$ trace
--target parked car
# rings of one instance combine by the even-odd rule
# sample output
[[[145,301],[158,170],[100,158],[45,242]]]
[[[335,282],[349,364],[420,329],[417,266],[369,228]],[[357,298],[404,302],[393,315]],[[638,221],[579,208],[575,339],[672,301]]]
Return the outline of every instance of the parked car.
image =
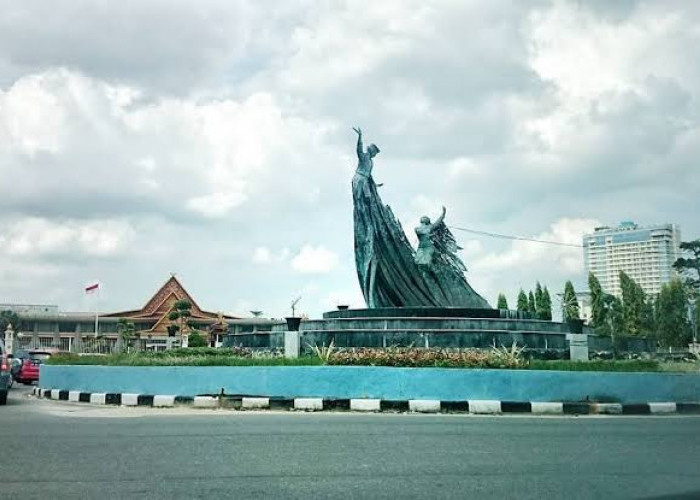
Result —
[[[27,354],[22,356],[19,368],[14,374],[15,381],[28,385],[39,380],[39,370],[42,363],[52,355],[52,352],[33,350],[27,352]]]
[[[5,405],[7,402],[8,391],[11,383],[11,366],[5,348],[4,342],[0,340],[0,405]]]

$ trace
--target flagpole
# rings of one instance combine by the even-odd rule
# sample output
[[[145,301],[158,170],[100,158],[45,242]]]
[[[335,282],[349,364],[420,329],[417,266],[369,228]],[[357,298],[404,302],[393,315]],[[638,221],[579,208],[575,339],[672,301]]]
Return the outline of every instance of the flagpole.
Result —
[[[94,333],[95,339],[98,335],[99,319],[99,293],[100,295],[99,282],[98,285],[95,296],[96,296],[95,301],[95,335]]]

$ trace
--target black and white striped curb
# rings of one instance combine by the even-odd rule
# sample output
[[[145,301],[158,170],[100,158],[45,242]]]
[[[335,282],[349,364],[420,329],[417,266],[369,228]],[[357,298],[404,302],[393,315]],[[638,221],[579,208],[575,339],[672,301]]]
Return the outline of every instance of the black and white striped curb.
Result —
[[[220,408],[250,410],[266,409],[311,411],[340,410],[366,412],[468,413],[473,414],[509,414],[513,413],[547,415],[619,415],[700,414],[700,403],[678,402],[616,403],[582,402],[516,402],[492,400],[441,401],[435,400],[334,399],[314,398],[277,398],[223,395],[219,396],[197,396],[193,397],[169,395],[151,395],[124,393],[91,393],[63,390],[34,388],[34,396],[47,399],[107,405],[160,407],[190,406],[198,408]]]

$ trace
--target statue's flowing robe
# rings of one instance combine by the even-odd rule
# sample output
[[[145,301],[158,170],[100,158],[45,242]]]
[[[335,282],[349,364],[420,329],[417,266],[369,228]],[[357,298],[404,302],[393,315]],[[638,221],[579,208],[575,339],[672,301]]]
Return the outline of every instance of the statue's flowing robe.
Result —
[[[445,307],[490,308],[489,304],[470,287],[464,275],[464,267],[457,257],[436,245],[435,257],[431,266],[418,266],[415,261],[415,253],[402,228],[388,205],[383,205],[371,175],[366,175],[358,169],[352,181],[354,212],[355,252],[357,275],[368,308],[391,307]],[[455,258],[460,265],[454,263]]]

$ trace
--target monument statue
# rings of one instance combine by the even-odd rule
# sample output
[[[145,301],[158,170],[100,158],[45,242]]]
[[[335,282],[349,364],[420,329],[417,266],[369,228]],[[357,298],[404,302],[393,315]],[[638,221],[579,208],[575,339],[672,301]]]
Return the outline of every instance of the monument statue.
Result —
[[[464,275],[466,268],[456,253],[460,248],[444,222],[446,211],[444,207],[440,215],[433,224],[428,217],[422,217],[419,225],[415,230],[419,241],[417,251],[412,248],[399,222],[388,205],[383,205],[372,176],[373,159],[380,151],[376,144],[371,144],[364,150],[362,132],[359,128],[352,128],[358,134],[357,147],[358,164],[352,183],[354,210],[354,234],[356,267],[359,281],[368,308],[391,307],[441,307],[490,308],[489,304],[471,288]]]

